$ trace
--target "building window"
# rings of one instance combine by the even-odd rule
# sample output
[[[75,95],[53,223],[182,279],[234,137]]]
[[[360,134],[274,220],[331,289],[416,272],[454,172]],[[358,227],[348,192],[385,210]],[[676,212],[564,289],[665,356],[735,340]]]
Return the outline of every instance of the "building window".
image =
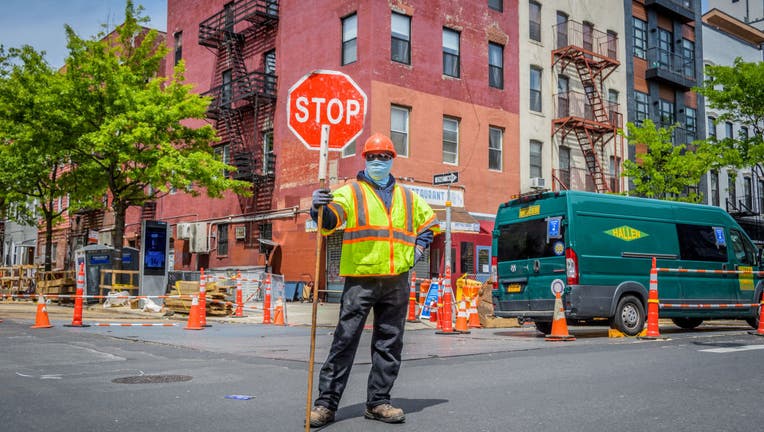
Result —
[[[639,126],[645,120],[650,119],[650,104],[647,103],[648,99],[647,93],[643,93],[639,91],[634,90],[634,123]]]
[[[663,69],[671,69],[673,49],[673,33],[667,29],[658,28],[658,65]]]
[[[503,11],[503,0],[488,0],[488,7],[494,10],[501,12]]]
[[[214,147],[214,151],[219,160],[228,166],[231,162],[230,153],[230,144],[217,145],[219,146]],[[224,170],[222,173],[223,176],[226,177],[230,176],[229,172]]]
[[[735,184],[737,173],[733,170],[727,170],[728,192],[729,201],[732,201],[733,208],[737,208],[736,182]]]
[[[569,78],[564,75],[558,75],[557,86],[557,113],[556,118],[562,118],[570,116],[569,95]]]
[[[221,104],[224,106],[228,106],[231,102],[232,96],[232,70],[229,69],[222,72],[221,100]]]
[[[607,110],[610,124],[615,126],[619,126],[618,122],[619,104],[619,91],[612,89],[608,89],[608,105]]]
[[[259,236],[258,237],[259,239],[268,240],[273,240],[272,231],[272,223],[263,223],[258,225]],[[262,254],[269,254],[273,247],[263,242],[259,242],[259,252]],[[268,272],[271,269],[267,269]]]
[[[530,66],[530,109],[534,111],[541,112],[542,110],[542,89],[541,85],[542,79],[542,69],[537,66]]]
[[[733,123],[729,122],[725,122],[725,137],[730,139],[734,138],[733,129]]]
[[[529,39],[539,42],[541,41],[541,4],[535,1],[531,0],[529,2]]]
[[[697,139],[697,110],[694,108],[685,107],[685,119],[687,134],[687,138],[688,142],[692,142]]]
[[[661,126],[666,127],[673,125],[675,121],[674,112],[674,104],[671,102],[660,98],[659,105],[659,115]]]
[[[759,214],[764,213],[764,180],[758,180],[758,187],[757,191],[758,197],[758,212]]]
[[[497,127],[489,126],[489,137],[488,168],[491,170],[502,171],[503,167],[502,161],[503,149],[503,136],[504,132],[503,129]]]
[[[228,224],[219,224],[217,227],[217,256],[223,256],[228,255]]]
[[[633,56],[644,59],[646,58],[647,42],[647,22],[638,18],[634,17],[633,20]]]
[[[591,22],[584,21],[582,30],[584,31],[582,36],[583,40],[583,48],[588,51],[593,52],[593,42],[594,24],[590,23]]]
[[[714,170],[710,172],[710,185],[711,205],[718,207],[720,205],[719,184],[719,176],[718,171]]]
[[[475,273],[474,260],[474,244],[471,242],[460,242],[460,271],[463,273]]]
[[[611,192],[620,192],[620,181],[619,183],[620,175],[620,169],[621,163],[620,158],[614,156],[610,156],[609,174],[610,180],[610,188]]]
[[[747,176],[743,178],[744,190],[744,203],[746,207],[746,210],[751,210],[753,206],[752,201],[753,203],[752,178]]]
[[[687,39],[682,39],[683,65],[682,69],[685,77],[691,78],[695,78],[695,43]]]
[[[444,27],[442,35],[443,55],[443,74],[449,76],[458,78],[460,75],[460,34],[453,30],[445,28]]]
[[[747,141],[749,137],[749,130],[747,126],[741,126],[739,129],[739,139],[742,141]]]
[[[342,152],[342,156],[343,158],[353,156],[356,154],[356,140],[352,140],[348,145],[343,148]]]
[[[391,129],[390,136],[398,156],[408,156],[409,142],[409,126],[410,108],[392,105],[391,108]]]
[[[263,153],[262,170],[263,174],[267,175],[275,173],[275,158],[274,151],[273,134],[273,130],[269,129],[262,133],[263,145]]]
[[[489,56],[489,86],[500,89],[503,89],[503,46],[495,43],[489,43],[488,58]]]
[[[263,62],[264,60],[264,68],[265,78],[264,76],[265,84],[265,92],[270,95],[275,96],[276,92],[276,53],[273,49],[264,53]]]
[[[716,119],[713,117],[708,116],[707,121],[707,131],[708,137],[715,139],[717,138],[716,127]]]
[[[442,159],[444,163],[454,164],[458,164],[458,153],[459,131],[459,122],[457,119],[448,117],[443,117],[442,140],[442,150],[443,154]]]
[[[352,14],[342,19],[342,65],[346,65],[357,61],[357,14]]]
[[[571,186],[570,157],[570,148],[564,146],[559,148],[558,161],[558,178],[564,187],[569,189]]]
[[[608,29],[607,34],[607,51],[608,57],[613,59],[617,58],[617,50],[618,36],[617,32]]]
[[[530,140],[530,177],[542,177],[542,142],[535,140]]]
[[[556,16],[556,37],[557,39],[556,48],[560,48],[568,46],[568,15],[561,11],[557,11]]]
[[[410,64],[410,31],[411,17],[393,12],[391,15],[391,60],[399,63]]]
[[[174,33],[174,65],[177,65],[182,58],[182,31]]]

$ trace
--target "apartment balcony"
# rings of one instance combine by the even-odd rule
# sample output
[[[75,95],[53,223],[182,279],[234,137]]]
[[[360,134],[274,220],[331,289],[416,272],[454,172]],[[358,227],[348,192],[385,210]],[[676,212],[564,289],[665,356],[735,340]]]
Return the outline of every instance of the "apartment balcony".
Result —
[[[252,98],[259,96],[271,99],[276,99],[276,94],[277,78],[275,74],[270,74],[259,71],[255,71],[235,79],[230,82],[217,86],[202,94],[204,96],[210,96],[213,98],[208,109],[208,113],[213,115],[221,109],[233,109],[250,103]]]
[[[590,98],[583,92],[567,91],[569,92],[558,93],[553,96],[554,102],[555,115],[553,121],[555,125],[569,124],[574,123],[581,127],[590,128],[602,132],[612,132],[614,128],[623,128],[623,116],[617,103],[602,101],[600,106],[594,105],[590,102]]]
[[[271,26],[278,22],[279,14],[279,0],[238,0],[226,5],[222,10],[201,22],[199,26],[199,44],[213,48],[218,48],[222,43],[236,38],[240,38],[242,33],[252,26]]]
[[[598,192],[593,178],[587,168],[581,168],[572,167],[565,169],[553,169],[552,178],[552,191],[569,190],[585,191],[594,192]],[[613,175],[606,175],[605,177],[612,193],[617,193],[621,192],[621,177]]]
[[[595,29],[591,25],[570,20],[553,26],[554,46],[553,57],[558,58],[565,58],[584,59],[591,63],[603,66],[615,66],[619,65],[618,56],[618,38],[616,33],[608,33]]]
[[[645,6],[648,8],[654,8],[663,14],[666,14],[671,16],[683,23],[689,22],[695,20],[695,3],[699,0],[645,0]]]
[[[651,48],[646,51],[647,67],[645,74],[646,79],[660,81],[670,85],[680,87],[687,91],[697,85],[697,76],[694,58],[686,58],[679,54],[657,48]]]

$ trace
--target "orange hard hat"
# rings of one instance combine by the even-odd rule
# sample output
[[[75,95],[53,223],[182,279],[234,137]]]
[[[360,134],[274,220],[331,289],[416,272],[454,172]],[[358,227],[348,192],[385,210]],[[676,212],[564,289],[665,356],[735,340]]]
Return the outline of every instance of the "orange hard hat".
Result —
[[[372,152],[387,152],[392,154],[394,158],[397,157],[397,153],[394,147],[393,143],[389,137],[383,134],[379,133],[374,133],[365,142],[363,150],[361,155],[365,157],[367,153]]]

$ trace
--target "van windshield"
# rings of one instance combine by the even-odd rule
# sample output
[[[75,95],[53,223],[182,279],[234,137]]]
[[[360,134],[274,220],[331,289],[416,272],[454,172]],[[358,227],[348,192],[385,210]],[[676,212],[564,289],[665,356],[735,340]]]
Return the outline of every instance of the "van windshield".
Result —
[[[559,256],[564,256],[564,247],[565,225],[561,223],[560,232],[561,237],[547,240],[547,219],[537,219],[523,222],[500,226],[497,251],[498,262]]]

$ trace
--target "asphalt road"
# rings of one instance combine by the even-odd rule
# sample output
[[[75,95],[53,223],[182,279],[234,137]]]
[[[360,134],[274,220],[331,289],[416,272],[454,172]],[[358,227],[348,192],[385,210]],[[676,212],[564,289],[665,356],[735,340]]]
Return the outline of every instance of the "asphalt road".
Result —
[[[336,422],[322,429],[328,431],[727,431],[762,430],[761,396],[764,392],[764,338],[751,335],[741,322],[703,324],[699,330],[681,333],[676,327],[664,326],[660,331],[669,340],[608,339],[606,329],[570,327],[579,340],[561,343],[546,342],[531,329],[478,329],[467,335],[440,336],[428,329],[407,330],[403,366],[393,394],[394,402],[408,414],[404,425],[389,425],[362,419],[368,368],[368,333],[364,337]],[[308,327],[276,327],[257,324],[216,323],[203,331],[187,331],[182,327],[108,327],[66,328],[54,321],[52,329],[30,329],[31,320],[6,317],[0,328],[0,430],[8,432],[87,431],[303,431],[309,339]],[[318,328],[316,361],[323,361],[331,336],[331,328]],[[248,400],[228,399],[232,395],[253,396]]]

